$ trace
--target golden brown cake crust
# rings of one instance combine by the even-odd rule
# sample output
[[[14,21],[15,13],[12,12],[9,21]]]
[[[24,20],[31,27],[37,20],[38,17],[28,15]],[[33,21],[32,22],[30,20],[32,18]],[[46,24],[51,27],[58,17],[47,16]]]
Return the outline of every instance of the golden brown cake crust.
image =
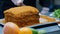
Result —
[[[4,11],[4,13],[11,13],[15,15],[15,16],[24,15],[29,15],[38,14],[39,13],[38,9],[35,8],[30,6],[22,6],[20,7],[15,7],[8,10]]]

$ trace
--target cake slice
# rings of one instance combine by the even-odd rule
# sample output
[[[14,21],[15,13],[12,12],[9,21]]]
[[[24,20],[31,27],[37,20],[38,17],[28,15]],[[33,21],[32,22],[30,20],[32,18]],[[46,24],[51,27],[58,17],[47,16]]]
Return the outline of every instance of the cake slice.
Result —
[[[15,23],[20,27],[28,26],[36,24],[39,24],[39,14],[38,16],[39,12],[38,9],[35,8],[30,6],[22,6],[20,7],[16,7],[9,9],[5,11],[4,10],[5,20],[7,22],[11,22]]]

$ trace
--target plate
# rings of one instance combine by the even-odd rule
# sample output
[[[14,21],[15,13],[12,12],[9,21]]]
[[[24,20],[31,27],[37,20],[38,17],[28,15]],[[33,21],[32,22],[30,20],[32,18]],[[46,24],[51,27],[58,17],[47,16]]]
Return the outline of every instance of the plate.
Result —
[[[43,19],[39,18],[39,22],[40,22],[40,24],[45,24],[45,23],[59,22],[60,20],[48,16],[49,16],[43,15],[39,13],[40,17],[43,16]],[[3,24],[4,25],[5,24],[5,19],[3,18],[3,19],[0,19],[0,24]],[[52,20],[55,20],[55,21],[52,21]],[[50,19],[48,20],[48,19]],[[47,19],[46,19],[47,18]],[[45,21],[44,21],[45,20]],[[47,20],[47,21],[46,20]],[[49,22],[48,21],[49,21]],[[51,21],[52,21],[52,22]],[[41,23],[42,22],[42,23]]]

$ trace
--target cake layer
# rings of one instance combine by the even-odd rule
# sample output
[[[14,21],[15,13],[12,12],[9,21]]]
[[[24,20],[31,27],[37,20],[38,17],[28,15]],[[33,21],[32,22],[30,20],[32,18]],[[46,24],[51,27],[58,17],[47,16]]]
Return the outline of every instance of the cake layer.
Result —
[[[26,22],[34,20],[38,20],[39,22],[39,16],[32,16],[21,19],[19,17],[18,19],[10,16],[6,16],[5,19],[8,23],[9,22],[11,21],[9,20],[21,22]]]
[[[23,18],[15,18],[11,16],[7,15],[6,16],[5,18],[6,22],[12,22],[18,24],[18,26],[22,26],[27,25],[25,26],[37,24],[39,23],[39,16],[37,15],[26,16]]]

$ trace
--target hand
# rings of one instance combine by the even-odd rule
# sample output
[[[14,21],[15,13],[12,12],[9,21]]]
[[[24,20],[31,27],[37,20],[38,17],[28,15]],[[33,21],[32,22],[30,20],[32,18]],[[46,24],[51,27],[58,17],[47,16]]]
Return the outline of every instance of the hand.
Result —
[[[24,5],[23,2],[25,0],[11,0],[15,5],[20,6]]]

